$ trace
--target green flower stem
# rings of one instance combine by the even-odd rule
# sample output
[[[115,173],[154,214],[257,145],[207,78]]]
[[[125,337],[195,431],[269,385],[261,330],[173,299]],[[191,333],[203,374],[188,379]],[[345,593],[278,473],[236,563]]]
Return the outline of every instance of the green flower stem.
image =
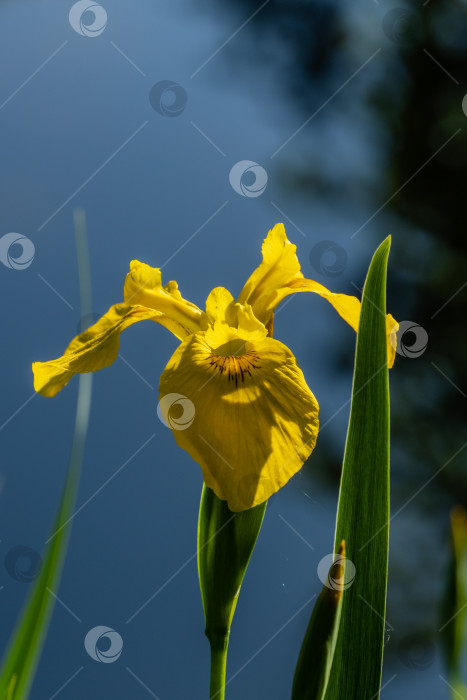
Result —
[[[224,700],[225,696],[226,667],[229,636],[229,632],[225,635],[212,635],[209,640],[211,649],[211,666],[210,689],[210,700]]]
[[[211,700],[224,700],[227,652],[230,630],[243,579],[260,530],[266,508],[266,502],[251,509],[237,513],[230,511],[225,501],[220,500],[211,489],[204,485],[200,505],[198,535],[198,568],[201,594],[205,618],[205,633],[211,647],[211,673],[210,696]]]

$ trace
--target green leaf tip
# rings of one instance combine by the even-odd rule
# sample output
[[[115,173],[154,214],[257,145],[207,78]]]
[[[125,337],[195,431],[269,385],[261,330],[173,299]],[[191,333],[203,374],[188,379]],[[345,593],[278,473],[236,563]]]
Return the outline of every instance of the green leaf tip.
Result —
[[[377,251],[386,252],[390,253],[389,252],[391,246],[392,238],[391,234],[389,234],[380,244],[376,250],[374,255],[375,255],[379,252]]]

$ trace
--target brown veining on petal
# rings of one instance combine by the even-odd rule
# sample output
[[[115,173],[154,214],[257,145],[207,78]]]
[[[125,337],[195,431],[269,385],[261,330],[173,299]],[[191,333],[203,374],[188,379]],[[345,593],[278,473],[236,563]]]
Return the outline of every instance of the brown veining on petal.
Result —
[[[253,371],[260,368],[258,352],[251,351],[239,356],[233,355],[221,356],[211,351],[207,359],[210,367],[219,371],[219,374],[227,376],[229,382],[234,380],[236,387],[239,381],[244,382],[247,375],[251,378]]]

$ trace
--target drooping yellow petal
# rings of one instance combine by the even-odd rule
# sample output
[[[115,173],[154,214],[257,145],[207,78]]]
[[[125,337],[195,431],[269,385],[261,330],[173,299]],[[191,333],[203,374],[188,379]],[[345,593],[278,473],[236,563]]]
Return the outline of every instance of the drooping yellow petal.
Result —
[[[130,263],[130,271],[126,277],[124,285],[124,300],[127,304],[134,305],[138,304],[158,311],[168,317],[173,319],[183,326],[190,333],[200,330],[200,321],[202,314],[201,310],[194,304],[184,299],[178,289],[178,285],[174,280],[162,287],[160,268],[151,268],[153,267],[135,260]]]
[[[206,341],[206,333],[200,332],[189,337],[177,348],[162,374],[159,388],[160,406],[179,446],[186,450],[201,466],[205,483],[234,511],[245,510],[265,501],[285,484],[301,467],[314,448],[318,430],[318,404],[308,387],[291,351],[279,341],[266,337],[260,340],[238,339],[238,349],[232,353],[232,346],[214,348]],[[186,419],[179,415],[180,408],[187,413]]]
[[[255,316],[265,325],[269,323],[274,311],[282,300],[289,295],[298,292],[314,292],[327,300],[339,314],[354,330],[358,331],[361,303],[355,296],[331,292],[325,287],[319,283],[304,277],[296,254],[296,246],[288,241],[283,224],[277,224],[268,234],[262,246],[263,261],[250,277],[239,295],[238,301],[242,303],[247,302],[252,305]],[[397,322],[389,313],[386,317],[388,360],[388,366],[393,367],[395,355],[395,344],[394,340],[397,329]]]
[[[153,320],[172,331],[179,339],[187,337],[189,333],[178,322],[166,317],[160,312],[139,305],[133,306],[123,303],[112,306],[107,313],[92,326],[72,340],[66,349],[62,357],[48,362],[39,362],[33,363],[32,367],[34,374],[34,387],[36,391],[47,397],[55,396],[68,382],[77,373],[85,373],[99,370],[112,364],[118,355],[119,341],[119,336],[122,331],[137,322],[144,320]]]
[[[112,364],[118,355],[120,333],[128,327],[141,320],[152,320],[164,326],[181,340],[200,329],[201,310],[195,305],[182,298],[176,282],[171,281],[163,287],[161,281],[161,271],[138,261],[132,261],[124,285],[124,303],[115,305],[96,323],[72,340],[61,358],[43,363],[33,363],[34,381],[35,390],[45,396],[54,396],[65,386],[74,374],[96,371]]]
[[[277,295],[281,300],[291,294],[299,292],[312,292],[317,294],[328,301],[345,321],[356,331],[358,330],[361,306],[361,302],[354,296],[332,292],[319,283],[302,277],[301,279],[295,279],[278,291]],[[388,362],[389,369],[393,366],[395,357],[395,343],[394,339],[398,328],[398,324],[391,314],[386,314],[386,330]],[[258,301],[260,317],[271,313],[267,310],[268,303],[267,299],[263,298]],[[262,303],[264,309],[263,314],[261,309]]]
[[[386,336],[387,340],[388,360],[388,367],[389,369],[393,367],[395,359],[397,344],[397,333],[399,329],[399,323],[395,320],[391,314],[386,314]]]

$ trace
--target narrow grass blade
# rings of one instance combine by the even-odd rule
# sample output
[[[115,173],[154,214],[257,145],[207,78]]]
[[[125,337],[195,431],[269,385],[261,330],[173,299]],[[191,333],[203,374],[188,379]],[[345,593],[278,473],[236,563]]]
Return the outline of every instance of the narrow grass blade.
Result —
[[[444,602],[442,609],[442,623],[440,629],[441,641],[450,683],[453,698],[463,698],[467,700],[467,687],[463,681],[462,670],[466,641],[467,609],[467,512],[463,506],[457,506],[451,510],[451,522],[452,546],[447,585]]]
[[[343,538],[347,544],[347,556],[356,568],[354,582],[346,591],[343,600],[339,631],[326,700],[358,699],[377,700],[380,691],[385,625],[389,524],[389,398],[385,320],[386,306],[386,271],[390,242],[389,237],[376,250],[369,268],[363,293],[357,345],[350,417],[341,480],[335,538],[336,549]]]
[[[266,507],[266,503],[245,511],[234,513],[228,508],[226,502],[219,499],[210,488],[203,486],[200,506],[198,532],[198,571],[205,618],[205,632],[211,646],[211,678],[210,699],[223,700],[224,696],[226,661],[230,628],[242,582],[261,527]]]
[[[338,633],[342,604],[342,597],[345,586],[345,541],[340,544],[338,552],[330,569],[327,580],[315,604],[302,646],[294,676],[292,695],[292,700],[323,700],[328,684]]]
[[[79,479],[83,453],[89,418],[92,388],[92,374],[80,375],[73,441],[67,475],[60,502],[44,556],[42,569],[27,599],[4,656],[0,670],[0,700],[26,700],[30,691],[47,632],[55,600],[54,595],[58,586],[64,562]],[[75,217],[75,227],[82,307],[81,312],[83,318],[91,313],[89,274],[89,268],[83,215],[79,212]]]

